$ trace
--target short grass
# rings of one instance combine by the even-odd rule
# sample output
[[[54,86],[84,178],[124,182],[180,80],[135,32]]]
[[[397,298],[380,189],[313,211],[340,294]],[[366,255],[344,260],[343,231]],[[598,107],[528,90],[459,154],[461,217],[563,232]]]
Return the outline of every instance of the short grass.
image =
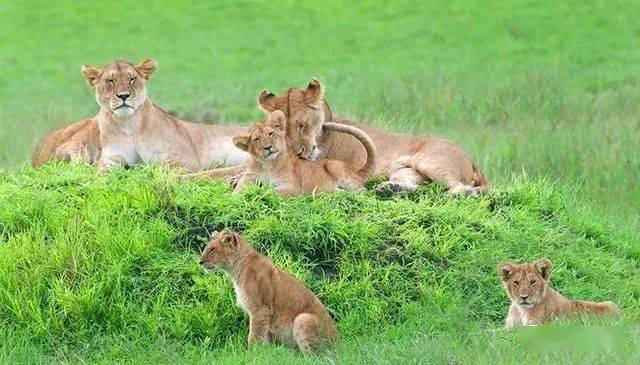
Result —
[[[164,1],[149,3],[104,2],[51,2],[39,1],[1,3],[0,10],[0,166],[17,167],[27,162],[32,144],[46,131],[95,114],[98,107],[79,70],[82,63],[97,65],[119,58],[135,60],[154,56],[160,65],[149,90],[154,101],[186,118],[228,123],[250,123],[262,117],[255,99],[262,88],[280,91],[292,86],[303,86],[315,75],[327,85],[326,96],[338,116],[365,120],[396,131],[441,135],[454,140],[470,152],[493,181],[500,182],[524,171],[531,176],[541,175],[576,184],[578,196],[630,222],[638,222],[639,181],[640,107],[640,26],[635,15],[640,13],[638,1],[618,1],[614,7],[609,1],[463,1],[429,2],[421,1],[363,2],[347,5],[340,1],[303,4],[285,1],[251,2],[223,1],[188,4]]]
[[[7,362],[217,362],[338,362],[436,363],[516,362],[519,356],[557,361],[632,362],[639,360],[637,322],[640,317],[639,234],[606,221],[568,198],[546,181],[513,181],[479,199],[452,199],[440,185],[425,186],[409,198],[382,199],[373,195],[346,192],[282,199],[266,188],[257,186],[242,195],[232,195],[226,183],[180,182],[174,172],[153,168],[117,170],[107,175],[96,174],[94,168],[52,164],[42,168],[0,173],[0,307],[1,329],[0,358]],[[304,358],[278,345],[246,351],[247,317],[236,305],[231,283],[223,274],[204,275],[196,260],[208,232],[228,228],[242,232],[256,248],[301,279],[316,292],[338,322],[344,342],[328,357]],[[508,304],[495,271],[500,260],[533,260],[543,255],[555,261],[554,285],[567,296],[619,302],[624,310],[623,321],[592,322],[570,322],[570,328],[609,331],[604,335],[619,340],[619,344],[590,351],[558,351],[546,358],[527,347],[526,336],[500,331]]]

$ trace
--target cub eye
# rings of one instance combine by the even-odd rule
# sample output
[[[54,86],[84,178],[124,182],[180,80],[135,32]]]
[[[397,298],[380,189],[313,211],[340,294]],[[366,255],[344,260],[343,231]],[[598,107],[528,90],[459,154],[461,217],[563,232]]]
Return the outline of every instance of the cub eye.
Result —
[[[537,281],[535,280],[531,280],[530,282],[530,286],[531,284],[532,286],[537,284]]]
[[[271,130],[268,134],[269,136],[273,136],[274,132],[272,131]]]
[[[519,285],[519,281],[515,280],[514,282],[513,280],[513,284],[516,286],[517,286]]]
[[[259,139],[260,138],[256,137],[252,140],[255,142],[257,142]]]
[[[114,80],[112,79],[108,79],[107,82],[108,84],[113,85],[114,85]]]
[[[136,78],[134,77],[130,77],[129,79],[129,83],[132,84],[136,81]]]

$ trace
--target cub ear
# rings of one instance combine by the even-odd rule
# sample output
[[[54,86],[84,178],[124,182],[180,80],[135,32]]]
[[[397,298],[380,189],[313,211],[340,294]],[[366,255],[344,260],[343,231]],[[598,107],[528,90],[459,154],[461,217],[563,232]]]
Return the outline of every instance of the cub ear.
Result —
[[[146,59],[137,65],[136,68],[140,73],[145,80],[148,80],[155,71],[157,68],[157,63],[155,60],[151,59]]]
[[[96,68],[85,64],[81,66],[81,71],[86,81],[89,85],[89,86],[94,87],[96,81],[99,77],[102,71]]]
[[[226,231],[222,242],[233,250],[237,249],[238,241],[238,234],[234,232],[228,231]]]
[[[304,92],[305,98],[307,102],[314,102],[323,100],[324,89],[323,85],[314,77],[311,81],[307,87]]]
[[[211,240],[215,239],[215,238],[219,233],[218,231],[214,231],[210,234],[210,238]]]
[[[269,121],[275,128],[279,130],[284,131],[286,127],[286,118],[283,112],[279,110],[276,110],[270,114],[270,118]]]
[[[503,282],[507,282],[512,276],[515,272],[516,266],[511,262],[504,262],[499,264],[498,269],[498,274]]]
[[[547,258],[543,258],[538,260],[534,263],[534,265],[538,270],[545,281],[549,281],[551,277],[552,269],[552,264]]]
[[[269,91],[265,89],[263,90],[262,90],[259,96],[259,104],[262,109],[269,112],[274,111],[276,108],[276,95]]]
[[[247,134],[241,134],[233,137],[232,141],[234,145],[238,148],[242,150],[247,151],[249,150],[249,146],[250,136]]]

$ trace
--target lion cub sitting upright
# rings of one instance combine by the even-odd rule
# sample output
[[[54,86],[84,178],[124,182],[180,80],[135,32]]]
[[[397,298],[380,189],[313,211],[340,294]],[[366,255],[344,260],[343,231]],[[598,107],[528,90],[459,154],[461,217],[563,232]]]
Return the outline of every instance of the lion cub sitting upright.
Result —
[[[339,189],[364,189],[364,184],[375,169],[377,152],[374,144],[367,134],[355,127],[330,123],[326,128],[350,134],[359,140],[365,147],[367,154],[367,158],[363,167],[359,169],[343,161],[322,158],[312,161],[306,161],[301,159],[288,147],[286,137],[286,118],[283,112],[276,110],[270,114],[268,120],[258,123],[251,128],[247,134],[241,134],[234,137],[233,142],[236,146],[250,154],[250,161],[236,187],[240,191],[256,180],[273,185],[277,192],[283,196],[294,195]]]
[[[619,313],[619,308],[612,302],[593,302],[567,299],[553,289],[550,285],[550,280],[552,269],[552,263],[544,257],[532,264],[524,263],[519,265],[509,262],[501,263],[497,269],[502,282],[511,301],[511,305],[506,320],[506,328],[510,329],[516,326],[531,326],[542,325],[551,318],[592,313],[598,317],[606,313]]]
[[[234,286],[238,305],[250,315],[250,324],[248,346],[255,342],[269,343],[273,338],[292,348],[297,347],[304,351],[322,350],[327,346],[338,341],[338,332],[334,322],[318,298],[299,280],[275,266],[270,260],[255,250],[237,233],[225,230],[219,233],[215,232],[201,254],[200,264],[207,274],[220,268],[230,276]]]

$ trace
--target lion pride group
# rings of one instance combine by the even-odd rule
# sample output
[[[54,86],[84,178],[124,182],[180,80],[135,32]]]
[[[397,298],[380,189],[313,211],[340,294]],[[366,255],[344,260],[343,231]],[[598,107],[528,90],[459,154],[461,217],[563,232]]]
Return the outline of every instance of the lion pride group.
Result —
[[[85,79],[94,92],[100,108],[97,115],[43,136],[34,149],[32,162],[35,167],[51,160],[96,164],[98,171],[105,172],[116,167],[157,164],[190,170],[183,178],[231,179],[236,193],[257,182],[271,185],[279,195],[288,196],[340,189],[363,190],[366,180],[374,176],[385,176],[389,179],[375,187],[378,194],[411,194],[424,182],[440,182],[446,184],[451,194],[474,197],[487,191],[490,186],[484,174],[463,150],[453,143],[437,137],[416,136],[382,131],[371,126],[335,118],[324,98],[324,86],[314,78],[306,88],[291,88],[277,95],[264,89],[259,96],[259,105],[267,114],[266,119],[250,127],[205,125],[179,120],[155,105],[147,96],[147,83],[158,66],[154,60],[148,59],[138,64],[125,61],[110,62],[101,69],[85,65],[81,68]],[[221,270],[232,280],[238,305],[249,314],[249,344],[276,340],[288,346],[306,351],[325,349],[339,340],[338,330],[335,323],[320,301],[302,282],[273,264],[269,259],[252,248],[239,233],[224,230],[213,234],[200,256],[200,264],[206,272]],[[532,263],[517,264],[506,262],[499,265],[498,273],[511,303],[506,320],[506,327],[540,325],[553,318],[590,313],[597,315],[620,312],[613,302],[592,302],[567,299],[550,287],[552,264],[545,258]],[[227,167],[210,169],[219,164]]]

